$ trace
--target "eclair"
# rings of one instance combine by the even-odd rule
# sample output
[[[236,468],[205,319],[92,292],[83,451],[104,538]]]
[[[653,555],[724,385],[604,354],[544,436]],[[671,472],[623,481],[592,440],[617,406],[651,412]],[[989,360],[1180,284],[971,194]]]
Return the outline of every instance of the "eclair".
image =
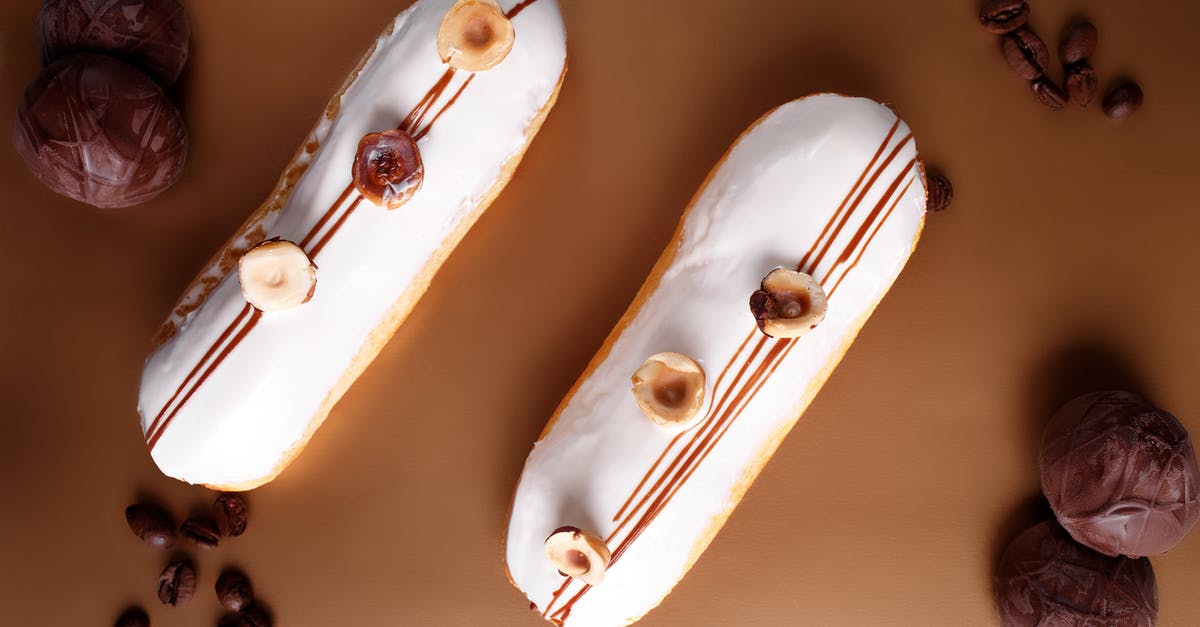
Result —
[[[413,308],[448,255],[508,181],[557,98],[566,68],[565,32],[557,0],[419,0],[392,21],[331,101],[267,198],[188,286],[158,333],[143,370],[138,407],[146,443],[158,468],[173,478],[226,490],[248,490],[273,479],[304,447],[339,398],[369,364]]]
[[[867,99],[820,93],[775,108],[745,131],[710,173],[684,213],[678,229],[633,302],[551,418],[529,454],[514,495],[504,544],[509,579],[528,597],[532,610],[555,624],[606,627],[634,622],[660,603],[710,543],[768,459],[804,411],[903,268],[923,230],[927,184],[911,131],[891,108]]]

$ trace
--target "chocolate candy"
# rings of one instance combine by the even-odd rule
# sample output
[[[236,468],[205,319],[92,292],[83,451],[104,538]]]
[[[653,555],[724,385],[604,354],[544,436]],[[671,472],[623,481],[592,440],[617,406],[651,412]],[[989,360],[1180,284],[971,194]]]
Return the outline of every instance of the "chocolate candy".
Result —
[[[48,64],[67,54],[82,52],[104,53],[121,59],[147,72],[165,87],[176,81],[187,61],[190,27],[186,12],[177,0],[46,0],[38,16],[39,41],[44,64]]]
[[[1043,489],[1059,522],[1078,541],[1106,555],[1146,556],[1164,553],[1179,543],[1200,517],[1200,471],[1188,433],[1174,416],[1150,404],[1142,397],[1127,392],[1111,391],[1087,394],[1071,401],[1058,410],[1044,432],[1039,461]]]
[[[1147,558],[1107,557],[1078,544],[1054,521],[1046,521],[1023,531],[1005,550],[995,576],[994,593],[1002,627],[1065,625],[1153,626],[1158,614],[1158,598],[1154,573]]]
[[[14,146],[34,175],[57,193],[100,207],[123,207],[149,200],[173,184],[181,174],[186,156],[187,134],[181,114],[166,97],[159,86],[144,73],[124,63],[102,55],[86,54],[66,57],[45,68],[27,89],[18,109],[14,133]]]

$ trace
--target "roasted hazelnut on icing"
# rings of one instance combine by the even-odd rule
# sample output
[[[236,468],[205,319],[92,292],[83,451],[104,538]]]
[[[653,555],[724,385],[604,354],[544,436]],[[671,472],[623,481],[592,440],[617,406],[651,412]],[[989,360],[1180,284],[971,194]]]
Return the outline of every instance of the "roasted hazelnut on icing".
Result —
[[[813,329],[824,319],[828,305],[826,295],[820,283],[807,274],[780,267],[767,274],[761,282],[761,289],[751,295],[750,307],[760,330],[768,336],[780,338],[795,338],[803,336]]]
[[[563,574],[593,586],[601,583],[612,555],[604,541],[575,527],[566,526],[555,530],[545,541],[546,554],[551,563]]]
[[[649,357],[631,377],[633,395],[640,409],[659,426],[665,428],[687,427],[698,417],[704,401],[705,387],[705,375],[700,365],[688,356],[673,352],[662,352]]]
[[[438,51],[442,61],[455,68],[475,72],[489,69],[500,63],[508,54],[513,46],[514,32],[511,22],[495,0],[458,0],[445,16],[441,24],[437,39]]]
[[[315,290],[317,269],[302,248],[290,241],[275,239],[262,242],[245,253],[238,262],[238,275],[244,297],[251,305],[264,312],[280,311],[295,307],[308,301]]]
[[[423,166],[417,145],[409,134],[401,130],[390,130],[367,134],[362,138],[354,161],[352,174],[355,187],[367,199],[388,209],[395,209],[401,206],[420,188],[423,178]]]

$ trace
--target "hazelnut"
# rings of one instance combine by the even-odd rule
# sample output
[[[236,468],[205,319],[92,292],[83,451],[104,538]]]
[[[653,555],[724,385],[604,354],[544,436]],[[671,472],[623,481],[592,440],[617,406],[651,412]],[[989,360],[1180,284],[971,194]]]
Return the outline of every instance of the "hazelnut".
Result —
[[[473,72],[487,70],[499,64],[508,54],[513,46],[514,30],[511,22],[495,0],[458,0],[443,19],[437,37],[438,52],[442,60],[454,68]]]
[[[307,302],[313,295],[316,283],[316,268],[302,248],[291,241],[272,239],[260,243],[243,254],[238,263],[238,276],[244,297],[251,305],[264,312],[278,311],[292,308]]]
[[[662,352],[649,357],[631,377],[633,395],[640,409],[661,428],[688,428],[700,414],[705,394],[705,375],[700,365],[688,356],[673,352]]]
[[[360,141],[352,168],[353,183],[360,194],[372,202],[390,209],[397,209],[406,202],[420,187],[423,180],[423,165],[417,145],[410,135],[404,131],[396,129],[365,135]]]
[[[803,336],[813,329],[824,319],[828,304],[826,295],[820,283],[807,274],[780,267],[768,273],[761,282],[761,289],[751,295],[750,307],[760,330],[768,336],[782,338],[795,338]]]
[[[565,526],[557,529],[546,539],[545,546],[547,557],[562,574],[582,581],[586,584],[594,586],[601,583],[611,558],[611,553],[603,540],[596,536],[582,531],[575,527]]]

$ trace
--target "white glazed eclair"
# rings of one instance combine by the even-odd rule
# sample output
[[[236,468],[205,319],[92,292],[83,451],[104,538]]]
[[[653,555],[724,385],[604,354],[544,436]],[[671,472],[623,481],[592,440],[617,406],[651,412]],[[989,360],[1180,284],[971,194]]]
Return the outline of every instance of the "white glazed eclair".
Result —
[[[249,489],[273,479],[301,450],[346,389],[368,365],[412,309],[451,250],[504,187],[556,99],[566,68],[565,33],[557,0],[420,0],[396,17],[333,99],[267,199],[188,287],[160,331],[144,367],[139,398],[141,425],[154,461],[165,474],[192,483],[233,490]]]
[[[514,495],[505,546],[508,574],[539,614],[557,624],[606,627],[631,623],[659,604],[705,549],[775,449],[801,415],[900,272],[916,244],[925,222],[926,182],[910,130],[891,108],[866,99],[821,93],[783,105],[757,121],[732,146],[693,198],[674,236],[632,304],[551,419],[529,455]],[[703,402],[694,418],[665,423],[645,399],[690,404],[694,385],[703,386]],[[657,396],[631,392],[631,374],[636,387],[655,377],[664,382]],[[690,356],[672,371],[659,353]],[[803,321],[802,328],[788,329],[787,321]]]

